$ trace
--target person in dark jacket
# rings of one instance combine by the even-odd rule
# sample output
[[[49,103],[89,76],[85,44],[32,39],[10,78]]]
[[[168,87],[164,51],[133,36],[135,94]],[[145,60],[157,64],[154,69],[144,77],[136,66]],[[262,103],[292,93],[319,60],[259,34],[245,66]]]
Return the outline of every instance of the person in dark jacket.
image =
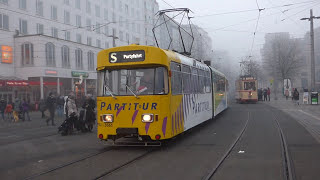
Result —
[[[86,96],[86,99],[82,107],[84,109],[85,109],[84,117],[83,117],[89,131],[91,131],[93,128],[94,122],[95,124],[96,116],[94,111],[96,106],[96,102],[93,100],[92,95],[91,96],[90,94]]]
[[[1,116],[3,120],[4,122],[5,120],[5,110],[7,105],[6,101],[2,98],[0,101],[0,110]]]
[[[40,110],[42,114],[41,118],[45,118],[45,114],[44,113],[47,108],[46,107],[46,103],[44,99],[41,99],[39,105],[39,110]]]
[[[266,87],[263,91],[263,101],[267,101],[267,90]]]
[[[13,111],[14,109],[13,115],[16,123],[17,121],[18,123],[19,119],[21,119],[20,115],[21,111],[21,100],[18,98],[16,98],[13,105]]]
[[[57,116],[62,118],[63,117],[64,105],[65,101],[64,103],[64,96],[59,96],[57,99]]]
[[[54,121],[55,111],[56,100],[52,92],[50,92],[48,97],[47,99],[46,106],[49,111],[50,115],[50,117],[46,120],[47,124],[48,126],[49,124],[50,119],[53,126],[55,125]]]
[[[25,100],[27,99],[23,99],[22,105],[23,119],[21,120],[25,121],[27,119],[25,119],[27,115],[28,121],[32,121],[30,120],[29,111],[29,103]]]
[[[299,93],[297,89],[295,88],[293,95],[293,99],[295,100],[295,104],[298,105],[299,105]]]

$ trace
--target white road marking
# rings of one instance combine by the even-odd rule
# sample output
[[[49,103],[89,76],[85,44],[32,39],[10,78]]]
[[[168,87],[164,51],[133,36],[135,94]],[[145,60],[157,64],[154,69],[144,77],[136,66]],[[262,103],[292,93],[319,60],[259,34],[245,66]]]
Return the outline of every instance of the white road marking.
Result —
[[[241,150],[237,153],[242,153],[240,154],[245,153],[245,151],[241,151]]]

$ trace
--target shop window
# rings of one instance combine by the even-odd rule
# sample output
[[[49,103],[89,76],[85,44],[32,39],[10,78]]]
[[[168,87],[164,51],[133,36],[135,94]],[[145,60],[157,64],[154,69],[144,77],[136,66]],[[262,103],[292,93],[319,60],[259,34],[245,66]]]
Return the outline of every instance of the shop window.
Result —
[[[76,69],[82,70],[83,68],[83,59],[82,50],[81,49],[77,49],[75,50],[76,62]]]
[[[69,47],[65,46],[64,45],[61,49],[62,55],[62,67],[66,68],[70,68],[70,52]]]
[[[22,49],[22,65],[33,65],[34,63],[33,48],[33,44],[29,43],[24,43],[24,45],[23,43],[21,47]]]
[[[94,69],[94,53],[91,51],[89,51],[88,54],[88,69],[89,71],[93,71]]]
[[[46,57],[46,62],[47,66],[56,66],[55,59],[55,47],[53,43],[50,42],[45,45]]]

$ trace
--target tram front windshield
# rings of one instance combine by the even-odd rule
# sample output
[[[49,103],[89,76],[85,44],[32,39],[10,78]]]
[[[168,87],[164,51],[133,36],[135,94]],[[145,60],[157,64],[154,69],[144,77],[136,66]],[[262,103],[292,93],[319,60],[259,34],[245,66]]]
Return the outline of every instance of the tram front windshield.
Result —
[[[156,68],[149,68],[131,69],[109,70],[103,71],[98,73],[99,84],[99,88],[98,95],[101,96],[124,96],[145,95],[168,94],[168,79],[167,72],[166,68],[162,67],[158,67]]]
[[[251,90],[255,91],[256,90],[256,86],[254,81],[250,82],[244,82],[244,90]]]

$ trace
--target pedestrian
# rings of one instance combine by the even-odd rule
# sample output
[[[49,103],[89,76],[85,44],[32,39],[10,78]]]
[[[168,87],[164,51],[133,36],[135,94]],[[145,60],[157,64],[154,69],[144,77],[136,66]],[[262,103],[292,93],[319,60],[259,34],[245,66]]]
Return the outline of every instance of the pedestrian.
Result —
[[[2,99],[1,97],[0,104],[0,110],[1,116],[3,121],[5,121],[5,111],[7,103],[6,102],[3,97]]]
[[[21,100],[18,98],[16,98],[13,105],[13,115],[16,123],[17,122],[18,122],[20,118],[19,115],[21,112]]]
[[[57,99],[57,116],[62,118],[63,117],[63,113],[64,109],[63,111],[64,105],[64,97],[63,96],[59,96]]]
[[[46,103],[44,99],[41,99],[39,105],[39,110],[40,110],[42,114],[41,118],[45,118],[45,113],[43,112],[45,112],[47,108],[46,107]]]
[[[298,105],[299,105],[299,93],[297,89],[295,88],[293,95],[294,101],[295,99],[295,104]]]
[[[286,88],[285,93],[286,100],[288,100],[289,94],[289,90],[287,89]]]
[[[67,120],[68,117],[68,109],[67,108],[68,96],[65,96],[64,99],[64,113],[66,117]]]
[[[263,91],[263,101],[267,101],[267,90],[266,87]]]
[[[67,110],[68,118],[70,118],[70,120],[75,127],[78,123],[76,123],[78,116],[78,111],[77,106],[75,100],[75,95],[72,91],[69,95],[67,102],[67,108],[66,106]]]
[[[22,107],[23,117],[23,121],[27,120],[25,119],[27,115],[28,121],[32,121],[30,120],[29,111],[29,106],[30,106],[28,102],[27,103],[26,99],[23,99]]]
[[[46,102],[46,106],[49,111],[50,115],[50,117],[46,120],[47,124],[48,126],[49,124],[50,119],[53,127],[54,125],[55,127],[54,118],[55,114],[55,110],[56,100],[52,92],[50,92]]]
[[[6,107],[5,111],[7,115],[7,120],[12,121],[14,120],[12,112],[13,108],[12,104],[13,103],[9,102]]]
[[[91,94],[88,94],[86,97],[86,101],[84,103],[82,107],[83,108],[85,113],[84,114],[83,116],[85,124],[86,124],[88,129],[87,130],[91,131],[93,128],[94,122],[95,124],[96,116],[94,110],[95,110],[96,104],[95,100],[93,99]]]
[[[267,91],[268,101],[270,101],[270,97],[271,91],[269,87],[268,87]]]

